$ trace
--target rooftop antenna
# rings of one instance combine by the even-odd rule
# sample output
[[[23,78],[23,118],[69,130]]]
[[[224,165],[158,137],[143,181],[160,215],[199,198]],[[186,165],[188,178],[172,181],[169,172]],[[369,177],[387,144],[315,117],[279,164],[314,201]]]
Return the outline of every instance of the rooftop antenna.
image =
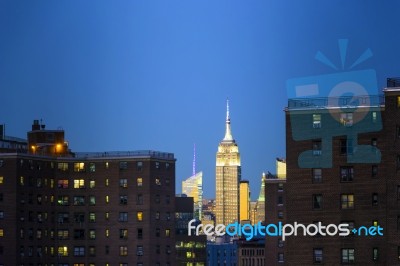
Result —
[[[195,150],[196,146],[194,142],[193,155],[193,177],[196,173],[196,155]]]

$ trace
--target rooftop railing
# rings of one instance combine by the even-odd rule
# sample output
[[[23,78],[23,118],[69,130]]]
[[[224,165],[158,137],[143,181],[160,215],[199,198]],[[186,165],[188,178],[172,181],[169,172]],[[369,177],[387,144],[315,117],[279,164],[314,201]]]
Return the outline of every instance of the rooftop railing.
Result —
[[[364,96],[353,96],[331,97],[327,97],[305,98],[294,98],[288,100],[288,109],[310,109],[325,108],[323,109],[342,107],[349,107],[372,106],[379,106],[384,105],[384,95],[378,95],[372,96],[366,95]]]
[[[147,150],[139,150],[137,151],[123,151],[101,152],[74,152],[74,158],[94,158],[115,157],[147,157],[163,159],[174,159],[174,155],[173,153],[169,153],[157,151]]]
[[[400,78],[398,77],[396,78],[387,78],[387,87],[400,87]]]

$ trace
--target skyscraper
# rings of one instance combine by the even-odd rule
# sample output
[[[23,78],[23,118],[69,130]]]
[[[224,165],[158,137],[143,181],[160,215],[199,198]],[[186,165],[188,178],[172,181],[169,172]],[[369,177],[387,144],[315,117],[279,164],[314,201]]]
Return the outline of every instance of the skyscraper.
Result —
[[[182,182],[182,193],[187,195],[189,197],[193,197],[194,203],[194,217],[200,220],[202,219],[202,192],[203,194],[202,187],[202,177],[203,173],[201,171],[199,172],[194,174],[190,177],[183,181]]]
[[[196,161],[195,144],[194,147],[193,168],[192,176],[191,176],[182,182],[182,193],[187,195],[189,197],[193,197],[194,205],[194,218],[201,220],[202,220],[202,208],[203,202],[202,204],[203,199],[202,197],[203,193],[202,184],[202,180],[203,172],[201,171],[197,173],[196,172]]]
[[[227,224],[239,220],[239,182],[241,178],[241,169],[240,156],[237,144],[233,138],[231,133],[231,129],[229,111],[229,101],[227,101],[226,126],[225,138],[220,142],[216,156],[216,220],[217,224]]]

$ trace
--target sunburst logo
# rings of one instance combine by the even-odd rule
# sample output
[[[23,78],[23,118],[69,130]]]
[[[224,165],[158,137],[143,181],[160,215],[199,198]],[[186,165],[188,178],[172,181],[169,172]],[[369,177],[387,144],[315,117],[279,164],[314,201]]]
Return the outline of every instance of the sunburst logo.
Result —
[[[346,136],[346,140],[340,152],[347,156],[347,163],[379,163],[381,159],[381,153],[375,146],[358,144],[358,134],[379,131],[382,127],[380,108],[382,101],[378,94],[375,69],[352,70],[372,56],[372,52],[368,47],[345,72],[348,42],[347,38],[338,41],[341,66],[341,70],[319,50],[314,58],[338,72],[330,74],[291,79],[287,81],[288,107],[292,129],[292,136],[295,141],[314,140],[310,148],[299,155],[298,163],[301,168],[332,168],[332,138],[338,136]]]

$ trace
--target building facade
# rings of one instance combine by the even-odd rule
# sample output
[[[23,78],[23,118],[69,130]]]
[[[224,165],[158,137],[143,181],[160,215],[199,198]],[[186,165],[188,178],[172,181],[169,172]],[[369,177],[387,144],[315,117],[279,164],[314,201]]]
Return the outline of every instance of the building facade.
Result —
[[[175,159],[173,154],[152,151],[82,153],[71,153],[66,151],[67,145],[63,139],[57,139],[64,133],[34,127],[27,139],[37,139],[42,135],[46,136],[47,142],[39,141],[29,143],[30,153],[0,153],[0,248],[0,265],[64,266],[133,265],[174,265],[175,241],[174,205],[175,197]]]
[[[240,221],[250,221],[250,192],[249,181],[247,180],[241,180],[240,183],[240,192],[239,190],[240,198]]]
[[[226,127],[225,136],[218,146],[218,151],[216,155],[216,224],[228,224],[239,220],[239,183],[241,179],[241,169],[240,156],[238,146],[232,136],[231,129],[229,111],[229,104],[227,101]]]
[[[345,237],[337,236],[324,237],[320,235],[289,237],[285,242],[285,257],[284,261],[286,265],[309,265],[314,264],[337,265],[347,264],[366,265],[398,265],[400,261],[400,125],[400,80],[390,79],[387,87],[383,91],[385,96],[373,96],[357,95],[348,97],[328,98],[290,99],[286,114],[286,144],[287,166],[286,199],[287,223],[297,223],[309,224],[321,222],[325,225],[347,223],[350,230],[359,228],[361,226],[383,228],[383,235],[367,236],[363,234],[359,236],[356,231]]]
[[[182,182],[182,193],[187,195],[189,197],[193,197],[194,203],[194,217],[199,220],[202,220],[202,209],[203,205],[202,200],[203,202],[202,194],[203,196],[202,182],[203,172],[201,171],[197,173],[195,173],[190,177],[183,181]]]

